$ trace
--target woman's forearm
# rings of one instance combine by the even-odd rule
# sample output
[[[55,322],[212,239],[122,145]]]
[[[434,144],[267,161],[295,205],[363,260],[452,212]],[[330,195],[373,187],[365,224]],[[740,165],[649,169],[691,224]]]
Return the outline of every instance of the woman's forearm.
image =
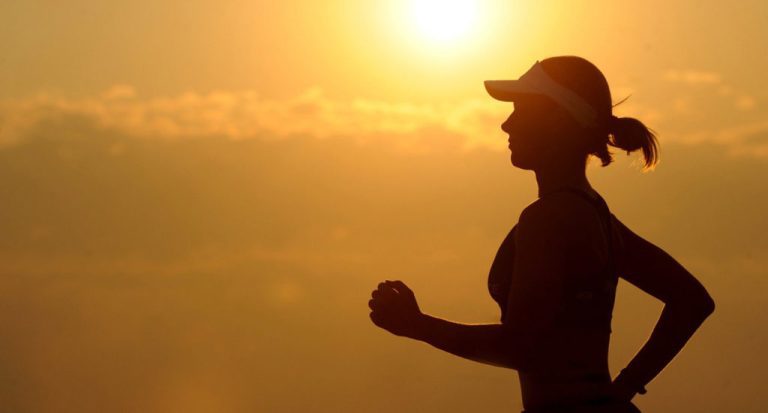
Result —
[[[518,369],[520,362],[520,352],[511,337],[511,333],[501,324],[480,324],[474,325],[457,323],[424,314],[418,323],[417,333],[412,338],[425,342],[437,348],[457,356],[474,361],[499,367]]]
[[[631,388],[641,389],[662,371],[669,362],[673,359],[712,311],[713,307],[709,305],[703,305],[699,307],[692,307],[681,304],[666,304],[657,324],[648,340],[627,366],[617,377],[614,381]]]

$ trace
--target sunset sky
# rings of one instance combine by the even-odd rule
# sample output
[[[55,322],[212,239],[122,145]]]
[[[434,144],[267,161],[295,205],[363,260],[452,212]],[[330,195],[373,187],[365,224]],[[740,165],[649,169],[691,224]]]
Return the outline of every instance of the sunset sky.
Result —
[[[367,298],[380,280],[401,279],[413,288],[424,312],[464,323],[496,323],[500,313],[486,290],[486,277],[498,245],[536,194],[534,174],[513,168],[500,126],[513,107],[487,97],[482,80],[516,78],[538,60],[557,55],[582,55],[603,70],[611,87],[618,115],[637,117],[659,133],[661,161],[654,171],[643,173],[639,156],[616,153],[616,163],[602,169],[594,159],[588,168],[591,181],[621,221],[674,256],[706,285],[719,307],[681,353],[635,401],[644,412],[765,412],[768,333],[764,319],[768,297],[768,191],[768,4],[764,1],[599,1],[272,1],[196,0],[186,1],[5,0],[0,3],[0,391],[0,406],[18,412],[417,412],[518,411],[522,409],[516,372],[469,362],[376,328],[368,318]],[[662,304],[621,282],[614,315],[610,370],[616,375],[646,339],[658,317]]]

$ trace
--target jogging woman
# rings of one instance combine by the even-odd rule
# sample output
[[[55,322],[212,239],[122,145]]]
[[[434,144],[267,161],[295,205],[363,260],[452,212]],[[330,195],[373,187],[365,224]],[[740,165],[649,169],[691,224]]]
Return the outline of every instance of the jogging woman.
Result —
[[[589,156],[597,156],[605,167],[612,162],[611,146],[627,152],[642,151],[647,169],[657,163],[658,145],[655,134],[636,118],[615,116],[608,84],[600,70],[582,57],[562,56],[541,60],[517,80],[485,81],[486,90],[496,99],[514,103],[514,110],[501,127],[508,134],[512,166],[535,172],[539,197],[527,206],[499,248],[490,270],[488,285],[490,294],[501,308],[500,324],[460,324],[422,313],[412,291],[401,281],[385,281],[379,284],[368,303],[372,322],[389,332],[425,342],[437,348],[474,361],[516,370],[519,376],[524,413],[599,413],[640,412],[631,401],[672,359],[714,309],[714,302],[699,281],[666,252],[633,232],[610,212],[605,201],[591,186],[585,173]],[[645,344],[625,368],[613,379],[607,366],[612,313],[618,276],[665,303],[659,321]]]

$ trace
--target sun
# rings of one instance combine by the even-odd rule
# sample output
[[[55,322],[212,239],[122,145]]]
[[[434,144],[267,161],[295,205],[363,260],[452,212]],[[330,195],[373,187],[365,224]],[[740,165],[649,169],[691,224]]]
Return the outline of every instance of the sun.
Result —
[[[477,11],[476,1],[470,0],[411,0],[411,12],[416,29],[431,41],[442,43],[454,42],[466,37],[470,34],[475,24]]]

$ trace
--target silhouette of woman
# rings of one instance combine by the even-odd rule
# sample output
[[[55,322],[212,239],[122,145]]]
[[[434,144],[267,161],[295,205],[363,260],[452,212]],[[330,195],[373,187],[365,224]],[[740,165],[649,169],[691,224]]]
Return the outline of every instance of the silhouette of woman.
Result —
[[[412,291],[401,281],[384,281],[374,290],[368,303],[372,323],[394,334],[422,341],[442,350],[473,361],[518,370],[524,413],[567,412],[640,412],[631,401],[672,359],[714,309],[714,301],[694,276],[663,250],[632,232],[610,212],[604,200],[590,185],[585,174],[589,155],[596,155],[606,167],[612,160],[609,145],[629,152],[643,151],[646,169],[657,163],[657,142],[654,133],[635,118],[613,116],[609,85],[599,69],[583,58],[562,55],[538,62],[518,80],[485,81],[486,89],[495,99],[514,102],[514,111],[501,127],[509,136],[512,165],[535,172],[539,198],[527,206],[502,243],[490,269],[488,284],[490,294],[501,308],[501,324],[460,324],[422,313]],[[628,365],[612,381],[607,362],[613,305],[619,276],[666,304],[652,334]]]

